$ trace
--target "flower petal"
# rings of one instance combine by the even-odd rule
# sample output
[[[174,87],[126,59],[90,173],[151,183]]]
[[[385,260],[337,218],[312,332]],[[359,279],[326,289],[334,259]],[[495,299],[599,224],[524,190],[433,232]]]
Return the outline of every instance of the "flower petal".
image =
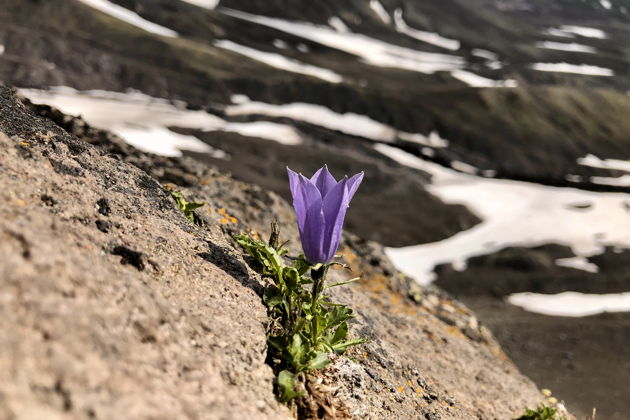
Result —
[[[327,194],[323,201],[322,205],[325,222],[325,231],[324,236],[323,249],[327,262],[331,261],[336,252],[339,244],[341,234],[345,216],[350,200],[348,185],[349,180],[346,176]]]
[[[304,195],[302,192],[302,188],[300,184],[300,175],[293,171],[287,167],[287,170],[289,178],[291,194],[293,199],[293,204],[296,215],[297,216],[298,228],[301,233],[305,222],[307,210],[307,206],[304,200]]]
[[[322,199],[321,194],[317,187],[308,179],[301,175],[299,176],[300,184],[300,189],[303,201],[306,205],[306,215],[304,224],[300,232],[300,236],[304,253],[308,261],[312,263],[317,263],[322,262],[323,255],[322,248],[324,237],[325,226],[324,215],[322,211]]]
[[[329,171],[326,164],[317,171],[310,179],[312,183],[316,185],[322,196],[325,197],[328,193],[337,183],[335,179]]]
[[[362,181],[364,176],[364,172],[361,172],[353,176],[348,180],[349,200],[350,201],[353,197],[356,192]]]

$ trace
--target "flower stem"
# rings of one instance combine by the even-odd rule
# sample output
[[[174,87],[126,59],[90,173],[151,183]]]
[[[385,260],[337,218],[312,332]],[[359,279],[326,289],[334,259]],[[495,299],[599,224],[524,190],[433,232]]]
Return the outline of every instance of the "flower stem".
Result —
[[[318,304],[319,295],[323,289],[323,287],[329,266],[326,264],[317,269],[311,269],[311,277],[313,281],[311,308],[311,343],[313,347],[317,347],[317,321],[319,309],[319,302]]]

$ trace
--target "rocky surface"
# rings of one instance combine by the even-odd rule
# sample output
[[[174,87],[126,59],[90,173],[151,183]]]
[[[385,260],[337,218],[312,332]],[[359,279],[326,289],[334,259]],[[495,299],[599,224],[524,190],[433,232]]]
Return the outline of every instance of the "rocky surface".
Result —
[[[57,114],[57,121],[89,142],[79,139],[33,112],[56,114],[48,109],[35,108],[16,99],[8,88],[0,89],[0,175],[3,181],[0,230],[2,253],[1,272],[0,365],[6,374],[0,380],[0,412],[3,418],[275,418],[290,417],[293,413],[274,399],[272,370],[266,365],[266,313],[260,297],[263,281],[233,245],[228,233],[241,230],[264,232],[269,221],[276,216],[283,227],[283,236],[298,244],[290,206],[275,194],[230,178],[187,159],[159,158],[136,151],[112,136]],[[370,337],[370,342],[323,371],[316,393],[325,394],[337,411],[328,417],[381,418],[474,419],[512,418],[542,398],[537,388],[510,363],[490,334],[467,308],[437,289],[420,289],[391,267],[378,244],[347,236],[342,249],[345,260],[364,280],[341,290],[336,297],[351,304],[358,312],[350,334]],[[204,226],[193,225],[179,212],[165,187],[167,181],[193,199],[208,202],[197,212]],[[348,276],[345,272],[335,271],[334,277]]]

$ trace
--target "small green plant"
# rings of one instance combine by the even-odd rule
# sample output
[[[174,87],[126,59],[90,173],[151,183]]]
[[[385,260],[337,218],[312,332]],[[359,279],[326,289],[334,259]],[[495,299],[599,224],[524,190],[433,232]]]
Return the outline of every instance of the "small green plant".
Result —
[[[278,376],[279,398],[283,403],[302,395],[295,388],[298,373],[322,368],[330,363],[329,354],[342,354],[351,346],[365,343],[364,339],[347,340],[348,328],[347,321],[353,317],[353,311],[344,305],[331,302],[328,296],[322,293],[327,289],[349,283],[358,279],[327,285],[323,282],[331,264],[309,264],[303,254],[291,260],[285,256],[287,252],[282,245],[278,245],[277,227],[274,227],[272,236],[268,244],[245,235],[234,236],[237,243],[262,266],[262,275],[272,279],[272,284],[264,289],[263,300],[269,311],[271,324],[268,341],[272,357],[278,359],[281,371]],[[288,266],[284,261],[292,261]],[[310,269],[310,276],[306,275]]]
[[[171,195],[176,202],[178,207],[184,214],[192,223],[196,223],[195,215],[194,210],[206,204],[203,202],[190,202],[186,201],[182,192],[180,191],[172,191]]]
[[[547,406],[541,403],[538,408],[534,410],[527,408],[524,415],[521,416],[514,420],[565,420],[567,419],[563,416],[558,415],[558,410],[554,407]]]
[[[353,311],[344,305],[331,302],[324,290],[357,281],[358,278],[333,284],[326,284],[326,277],[330,267],[338,264],[333,261],[340,242],[345,215],[351,200],[365,175],[361,173],[337,181],[324,165],[310,179],[287,168],[303,253],[299,257],[291,259],[286,256],[287,251],[279,240],[279,229],[277,223],[272,224],[272,231],[267,244],[243,234],[234,237],[238,244],[262,266],[262,274],[272,279],[273,284],[265,288],[263,299],[272,320],[268,337],[271,358],[280,372],[278,376],[279,399],[285,402],[302,395],[295,389],[301,373],[323,368],[330,363],[330,354],[342,355],[349,347],[363,343],[364,339],[348,340],[348,320],[353,317]]]

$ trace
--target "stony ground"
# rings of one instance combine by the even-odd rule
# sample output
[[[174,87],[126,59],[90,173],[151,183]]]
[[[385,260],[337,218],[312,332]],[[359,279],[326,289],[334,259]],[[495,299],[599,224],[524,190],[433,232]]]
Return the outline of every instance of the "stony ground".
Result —
[[[262,281],[230,241],[229,232],[248,229],[263,233],[269,220],[277,216],[283,227],[283,235],[297,244],[293,215],[288,204],[273,193],[245,184],[186,159],[157,158],[136,151],[110,135],[56,113],[57,122],[95,145],[70,135],[53,122],[34,115],[28,105],[17,101],[8,88],[0,89],[0,175],[3,184],[0,209],[0,245],[4,257],[0,263],[0,368],[6,373],[0,380],[0,412],[3,418],[97,419],[132,418],[278,419],[292,416],[292,412],[274,399],[272,371],[266,363],[266,313],[260,297]],[[343,246],[344,259],[364,280],[339,292],[337,298],[351,304],[359,313],[350,334],[369,337],[369,343],[331,365],[313,385],[320,409],[329,418],[511,419],[542,398],[537,388],[512,365],[490,334],[467,308],[437,289],[420,290],[392,268],[378,244],[347,236]],[[179,212],[165,187],[168,182],[192,199],[208,202],[198,213],[205,226],[193,225]],[[345,272],[336,271],[334,277],[348,276]]]

